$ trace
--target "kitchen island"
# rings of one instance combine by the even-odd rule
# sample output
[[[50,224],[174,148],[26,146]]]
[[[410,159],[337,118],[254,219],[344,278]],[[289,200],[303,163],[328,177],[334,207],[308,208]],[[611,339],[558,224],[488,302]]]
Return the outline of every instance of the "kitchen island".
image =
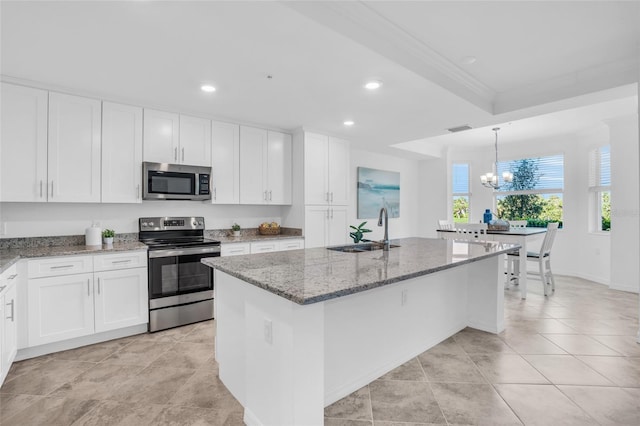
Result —
[[[493,333],[503,331],[503,305],[502,254],[519,246],[494,242],[479,243],[437,239],[409,238],[391,241],[399,246],[387,252],[380,250],[357,253],[348,253],[320,248],[254,255],[203,259],[204,263],[215,269],[216,356],[220,378],[245,408],[244,420],[247,425],[323,425],[323,408],[342,398],[468,326]]]

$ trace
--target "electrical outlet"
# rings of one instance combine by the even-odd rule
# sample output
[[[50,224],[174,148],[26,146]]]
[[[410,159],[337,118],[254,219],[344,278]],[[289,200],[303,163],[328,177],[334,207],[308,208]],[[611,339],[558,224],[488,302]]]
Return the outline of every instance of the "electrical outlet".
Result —
[[[264,331],[264,338],[266,343],[268,344],[272,344],[273,342],[273,334],[272,321],[265,318],[264,321],[264,327],[263,325]]]
[[[408,289],[403,289],[401,292],[401,306],[405,306],[407,302],[408,293]]]

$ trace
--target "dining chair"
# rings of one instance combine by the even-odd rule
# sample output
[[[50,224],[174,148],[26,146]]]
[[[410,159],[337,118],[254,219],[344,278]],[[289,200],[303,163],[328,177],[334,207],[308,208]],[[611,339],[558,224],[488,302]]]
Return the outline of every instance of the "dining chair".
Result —
[[[555,282],[550,265],[550,259],[551,249],[559,226],[559,222],[548,223],[546,233],[539,252],[527,252],[527,261],[538,261],[538,273],[543,284],[543,292],[546,297],[548,294],[547,286],[550,285],[553,293],[555,290]],[[514,281],[517,286],[520,272],[519,267],[519,253],[517,252],[508,253],[507,258],[507,280]],[[513,275],[510,273],[513,269]]]
[[[456,238],[459,239],[474,240],[481,241],[486,240],[487,234],[488,225],[485,223],[455,223]]]
[[[509,220],[509,224],[510,228],[523,228],[527,227],[528,221],[526,220]]]
[[[438,229],[443,230],[454,230],[454,223],[450,221],[446,220],[438,220]]]

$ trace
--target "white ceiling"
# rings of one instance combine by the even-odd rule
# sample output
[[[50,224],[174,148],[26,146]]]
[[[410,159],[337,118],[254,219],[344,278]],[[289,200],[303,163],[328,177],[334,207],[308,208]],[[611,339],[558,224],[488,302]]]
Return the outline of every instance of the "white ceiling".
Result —
[[[633,96],[639,72],[640,2],[518,2],[399,2],[163,2],[141,1],[119,2],[1,2],[1,73],[5,79],[45,85],[109,99],[286,130],[304,127],[346,137],[359,146],[402,155],[413,155],[388,146],[410,141],[424,154],[438,144],[473,144],[473,132],[442,138],[447,128],[463,124],[484,128],[509,121],[514,129],[522,119],[547,113],[526,132],[567,132],[566,120],[549,113]],[[585,115],[573,123],[605,119],[614,108],[596,107],[571,113]],[[373,94],[361,86],[370,79],[383,80],[383,88]],[[202,83],[213,83],[219,90],[210,96],[198,90]],[[620,101],[621,114],[634,112],[634,102]],[[463,56],[475,56],[477,61],[470,65],[460,62]],[[341,124],[348,118],[357,123],[349,129]]]

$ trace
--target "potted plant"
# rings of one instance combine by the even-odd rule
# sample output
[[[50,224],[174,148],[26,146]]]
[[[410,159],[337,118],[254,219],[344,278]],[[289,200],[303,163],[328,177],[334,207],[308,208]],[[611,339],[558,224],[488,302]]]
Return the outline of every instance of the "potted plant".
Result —
[[[232,233],[234,237],[239,237],[241,228],[239,224],[235,223],[231,226]]]
[[[114,243],[113,242],[115,234],[114,230],[110,229],[103,229],[102,234],[103,240],[105,245],[110,246]]]

